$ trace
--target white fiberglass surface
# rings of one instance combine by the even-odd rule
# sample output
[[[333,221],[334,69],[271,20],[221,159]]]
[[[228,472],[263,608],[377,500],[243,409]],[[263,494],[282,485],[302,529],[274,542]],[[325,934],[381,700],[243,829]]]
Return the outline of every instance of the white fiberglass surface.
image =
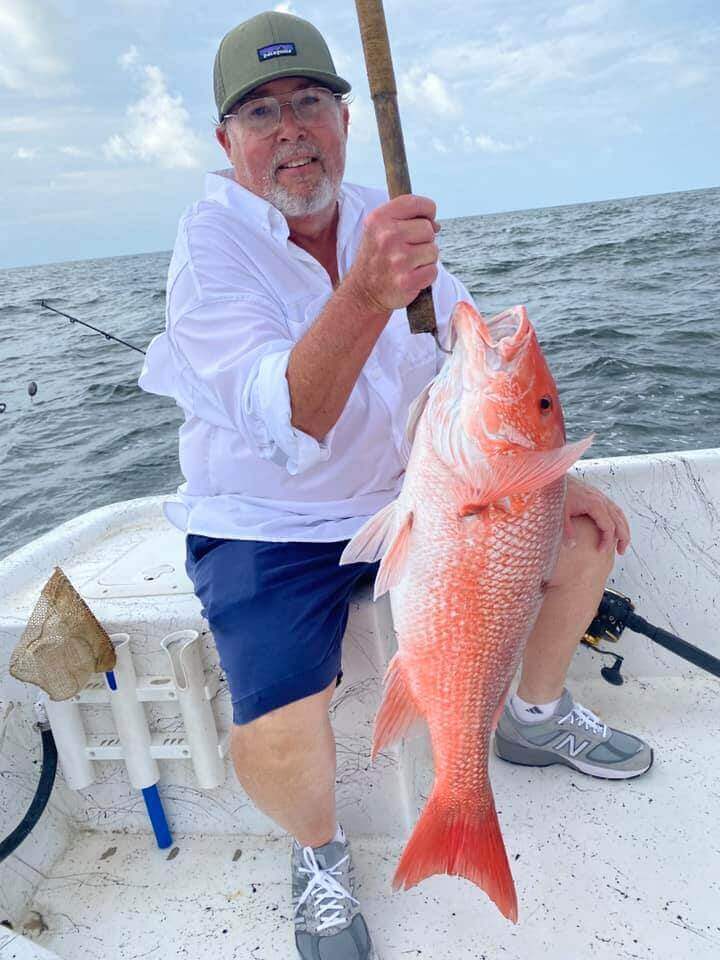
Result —
[[[437,876],[406,892],[391,893],[391,878],[404,843],[397,838],[351,835],[359,882],[358,896],[383,960],[496,960],[539,960],[549,954],[566,960],[637,958],[644,960],[714,960],[720,950],[716,908],[720,879],[711,866],[717,857],[716,797],[720,788],[720,765],[712,760],[718,749],[712,732],[720,701],[720,684],[700,676],[694,679],[662,677],[614,688],[597,679],[575,684],[578,699],[621,726],[648,738],[657,750],[654,767],[639,780],[608,782],[585,777],[561,766],[539,769],[512,766],[493,758],[492,775],[500,819],[519,897],[520,919],[516,927],[504,920],[482,892],[464,879]],[[287,839],[240,836],[177,835],[171,851],[159,851],[149,835],[81,832],[64,857],[47,872],[28,915],[36,940],[63,958],[130,960],[144,955],[159,960],[201,956],[210,949],[215,960],[295,960],[289,887],[289,849]]]

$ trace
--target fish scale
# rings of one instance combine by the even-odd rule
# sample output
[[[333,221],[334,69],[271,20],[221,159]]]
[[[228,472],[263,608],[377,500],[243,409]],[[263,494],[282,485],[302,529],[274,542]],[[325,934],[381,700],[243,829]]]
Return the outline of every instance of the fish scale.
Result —
[[[558,393],[524,308],[515,308],[487,322],[469,304],[460,303],[452,316],[457,339],[451,358],[411,408],[408,422],[409,460],[400,496],[364,525],[343,552],[341,563],[382,559],[375,585],[375,597],[389,589],[398,649],[386,671],[384,699],[376,719],[373,754],[405,735],[418,719],[427,723],[436,771],[433,789],[398,864],[393,884],[407,888],[438,872],[465,877],[480,886],[510,920],[517,920],[517,898],[494,803],[488,769],[489,742],[555,565],[561,540],[567,470],[589,445],[590,439],[567,445]]]

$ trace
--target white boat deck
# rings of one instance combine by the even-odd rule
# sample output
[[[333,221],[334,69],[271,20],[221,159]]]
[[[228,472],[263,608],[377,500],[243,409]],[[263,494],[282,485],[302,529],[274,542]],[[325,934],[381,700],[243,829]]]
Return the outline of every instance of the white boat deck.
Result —
[[[720,685],[702,678],[654,678],[615,688],[598,679],[576,684],[577,696],[656,745],[656,761],[650,772],[637,780],[613,782],[590,779],[561,766],[533,770],[493,760],[492,781],[520,902],[520,924],[508,924],[481,891],[462,879],[436,876],[408,892],[391,893],[391,880],[403,843],[390,837],[351,837],[359,880],[359,897],[382,960],[480,960],[501,957],[516,960],[548,954],[566,960],[637,958],[644,960],[715,960],[720,954],[720,854],[716,824],[720,783],[720,766],[706,756],[720,706]],[[203,834],[175,835],[172,850],[158,850],[151,835],[82,831],[41,882],[22,929],[29,938],[63,957],[90,960],[198,958],[209,951],[215,960],[297,960],[292,940],[288,842],[285,838]],[[2,960],[15,956],[10,945],[0,952]]]
[[[615,650],[625,656],[625,686],[613,687],[600,678],[601,657],[584,649],[577,652],[568,681],[576,698],[613,725],[641,735],[655,746],[655,766],[637,781],[597,781],[560,766],[542,769],[515,767],[493,758],[491,778],[519,899],[519,925],[508,924],[481,890],[463,879],[434,876],[409,892],[391,893],[391,879],[402,848],[428,793],[432,772],[425,739],[408,740],[369,763],[370,737],[385,668],[396,646],[386,604],[371,605],[367,588],[354,599],[344,645],[344,678],[330,709],[338,746],[337,796],[339,816],[354,846],[360,899],[382,960],[626,960],[716,960],[720,955],[720,859],[718,731],[720,681],[628,630]],[[190,759],[177,701],[144,703],[148,728],[156,736],[182,742],[181,757],[160,760],[158,787],[174,839],[170,851],[157,849],[141,795],[130,783],[123,759],[94,761],[92,779],[72,790],[61,762],[49,804],[31,835],[0,867],[0,925],[0,960],[171,960],[209,956],[216,960],[296,960],[290,912],[288,840],[248,802],[225,756],[223,782],[211,789],[202,789]],[[8,677],[7,662],[45,581],[59,563],[109,633],[128,632],[138,677],[154,684],[169,671],[160,640],[173,630],[196,629],[218,740],[223,745],[230,723],[229,692],[207,627],[183,570],[183,539],[161,516],[158,497],[109,506],[70,521],[0,562],[0,838],[21,821],[39,779],[40,739],[33,723],[38,690]],[[720,450],[580,463],[577,471],[612,494],[632,519],[633,545],[614,570],[613,583],[636,601],[640,615],[720,657],[718,586],[720,582]],[[95,701],[81,709],[87,738],[114,734],[108,705]]]

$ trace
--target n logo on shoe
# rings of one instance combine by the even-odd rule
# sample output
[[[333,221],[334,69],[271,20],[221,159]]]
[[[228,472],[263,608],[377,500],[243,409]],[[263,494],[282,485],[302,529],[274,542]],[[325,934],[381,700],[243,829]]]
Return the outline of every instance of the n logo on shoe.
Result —
[[[569,756],[574,758],[579,754],[589,745],[590,741],[584,740],[577,746],[574,734],[567,734],[564,738],[554,745],[553,749],[559,752],[565,747],[568,747],[567,752]]]

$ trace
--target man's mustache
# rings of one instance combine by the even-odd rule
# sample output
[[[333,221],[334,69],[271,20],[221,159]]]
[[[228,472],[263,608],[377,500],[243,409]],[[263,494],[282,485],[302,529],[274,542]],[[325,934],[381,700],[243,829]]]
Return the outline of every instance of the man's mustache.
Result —
[[[308,144],[299,149],[297,146],[281,148],[276,152],[272,159],[272,167],[275,173],[283,165],[294,160],[310,157],[317,159],[322,163],[324,162],[324,156],[321,150],[317,147]]]

